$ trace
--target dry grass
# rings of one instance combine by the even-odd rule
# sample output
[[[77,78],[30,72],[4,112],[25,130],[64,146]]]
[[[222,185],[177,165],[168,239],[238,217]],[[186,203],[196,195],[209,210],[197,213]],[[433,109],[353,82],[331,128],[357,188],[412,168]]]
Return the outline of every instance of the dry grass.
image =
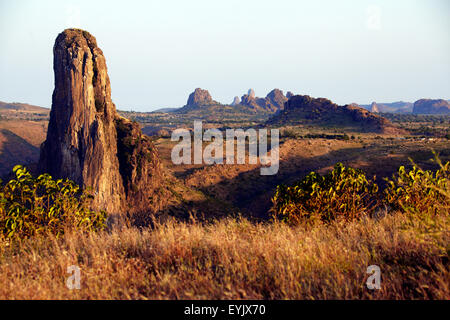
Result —
[[[437,217],[433,222],[412,222],[399,213],[378,219],[365,219],[343,225],[337,222],[328,226],[318,226],[312,229],[275,224],[255,224],[245,220],[224,219],[208,225],[193,223],[168,222],[153,229],[138,230],[131,228],[89,235],[66,234],[63,238],[35,238],[17,245],[0,247],[0,299],[374,299],[450,299],[450,275],[448,263],[450,233],[448,216]],[[366,285],[366,268],[373,263],[381,267],[381,290],[367,290]],[[78,265],[81,269],[81,290],[70,290],[64,285],[68,275],[66,271],[69,265]]]

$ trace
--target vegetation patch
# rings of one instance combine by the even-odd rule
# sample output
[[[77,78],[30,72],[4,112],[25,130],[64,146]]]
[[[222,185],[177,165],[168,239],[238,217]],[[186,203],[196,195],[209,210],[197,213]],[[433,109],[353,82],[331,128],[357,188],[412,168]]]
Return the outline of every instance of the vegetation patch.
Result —
[[[427,170],[423,170],[414,165],[412,169],[408,171],[404,166],[400,167],[397,173],[393,176],[391,180],[387,179],[387,188],[384,190],[386,203],[394,210],[401,210],[416,217],[432,218],[440,213],[444,213],[448,214],[450,210],[450,162],[443,164],[436,155],[435,161],[439,164],[440,169],[436,171]]]
[[[292,186],[279,185],[272,200],[273,204],[272,211],[276,219],[280,219],[291,224],[298,224],[304,222],[310,223],[323,222],[329,222],[338,218],[343,218],[349,220],[360,217],[365,213],[372,210],[377,203],[375,197],[379,187],[371,180],[367,178],[363,171],[349,167],[345,167],[342,163],[337,163],[332,172],[323,176],[315,172],[311,172],[303,179]]]
[[[450,207],[450,162],[442,163],[438,156],[435,156],[435,162],[439,165],[439,169],[435,171],[421,169],[415,165],[409,171],[402,165],[391,179],[384,178],[387,185],[383,192],[379,192],[378,186],[372,180],[368,179],[363,171],[347,167],[340,163],[336,164],[332,172],[324,176],[314,172],[309,173],[305,178],[291,186],[279,185],[272,199],[273,204],[271,210],[275,219],[284,221],[295,225],[303,223],[312,224],[319,222],[328,222],[341,218],[349,220],[372,214],[383,205],[391,211],[401,211],[415,217],[432,218],[439,214],[448,214]]]
[[[50,175],[44,174],[34,178],[26,168],[19,165],[14,167],[16,178],[11,180],[4,185],[0,185],[0,239],[21,239],[48,233],[58,236],[64,233],[66,229],[81,231],[97,231],[105,228],[106,213],[91,211],[89,207],[92,196],[88,191],[81,191],[80,187],[73,182],[67,179],[54,180]]]

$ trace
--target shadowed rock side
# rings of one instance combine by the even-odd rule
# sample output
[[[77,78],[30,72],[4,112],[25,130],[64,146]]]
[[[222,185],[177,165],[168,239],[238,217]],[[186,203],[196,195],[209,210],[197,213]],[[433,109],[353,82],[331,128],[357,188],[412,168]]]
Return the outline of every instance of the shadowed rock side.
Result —
[[[148,136],[143,135],[138,123],[129,120],[118,116],[115,121],[116,123],[119,166],[119,170],[122,177],[126,196],[126,211],[130,213],[155,212],[161,209],[154,204],[151,200],[156,193],[159,192],[164,184],[164,174],[158,154],[154,146]]]
[[[29,143],[28,141],[11,131],[6,129],[0,129],[0,179],[7,182],[12,174],[11,171],[16,164],[26,165],[30,169],[35,169],[34,165],[39,157],[39,148]]]
[[[105,59],[102,52],[97,46],[96,39],[86,31],[75,29],[68,29],[57,36],[54,47],[54,60],[55,86],[46,141],[42,144],[39,165],[40,172],[49,172],[54,178],[69,178],[84,187],[91,187],[95,193],[93,208],[98,210],[102,209],[110,213],[132,213],[137,210],[144,210],[149,202],[148,198],[153,191],[152,182],[160,176],[160,164],[150,142],[144,138],[137,124],[133,124],[119,116],[111,99],[111,89]],[[151,180],[147,175],[152,175]]]
[[[287,124],[291,125],[300,124],[312,124],[328,126],[345,127],[357,129],[363,132],[392,133],[399,133],[401,130],[397,128],[385,118],[372,113],[367,110],[354,105],[350,105],[340,106],[325,98],[312,98],[306,95],[295,95],[288,100],[285,104],[284,110],[269,119],[267,123],[274,125],[283,125]]]
[[[279,110],[284,108],[284,104],[288,99],[285,95],[284,97],[283,91],[279,89],[274,89],[266,96],[266,100],[269,104],[273,106],[273,108],[271,109]]]

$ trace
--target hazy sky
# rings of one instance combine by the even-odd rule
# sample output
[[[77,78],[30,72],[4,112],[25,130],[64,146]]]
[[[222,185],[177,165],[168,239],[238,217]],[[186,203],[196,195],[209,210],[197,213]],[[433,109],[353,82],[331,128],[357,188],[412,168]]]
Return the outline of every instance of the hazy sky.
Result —
[[[355,102],[359,103],[405,101],[414,101],[420,98],[450,98],[450,0],[363,1],[236,0],[172,1],[62,1],[0,0],[0,100],[9,102],[16,101],[50,107],[54,85],[52,48],[57,34],[69,27],[79,27],[93,34],[105,55],[112,87],[112,98],[118,108],[125,110],[147,111],[162,107],[178,107],[185,104],[189,94],[197,87],[208,89],[214,99],[229,104],[235,95],[240,96],[250,88],[254,89],[257,96],[264,96],[273,88],[319,97],[327,97],[340,104]]]

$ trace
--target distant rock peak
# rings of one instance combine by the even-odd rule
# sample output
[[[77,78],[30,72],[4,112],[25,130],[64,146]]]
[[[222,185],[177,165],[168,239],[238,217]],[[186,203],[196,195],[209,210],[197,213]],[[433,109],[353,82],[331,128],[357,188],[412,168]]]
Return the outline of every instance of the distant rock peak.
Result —
[[[197,88],[189,95],[188,100],[186,105],[189,106],[195,106],[210,105],[216,102],[212,100],[212,98],[209,92],[206,90],[199,88]]]
[[[236,106],[236,105],[240,104],[241,101],[239,97],[237,96],[235,96],[231,104],[232,106]]]
[[[284,108],[284,104],[288,99],[285,95],[284,97],[283,91],[279,89],[275,89],[268,93],[267,97],[266,95],[266,100],[267,100],[278,109],[282,109]]]
[[[284,108],[284,104],[288,99],[284,95],[282,90],[278,89],[274,89],[270,92],[269,92],[265,98],[256,97],[253,89],[249,89],[247,94],[244,94],[241,99],[241,104],[248,106],[257,110],[262,110],[268,112],[275,112]]]

